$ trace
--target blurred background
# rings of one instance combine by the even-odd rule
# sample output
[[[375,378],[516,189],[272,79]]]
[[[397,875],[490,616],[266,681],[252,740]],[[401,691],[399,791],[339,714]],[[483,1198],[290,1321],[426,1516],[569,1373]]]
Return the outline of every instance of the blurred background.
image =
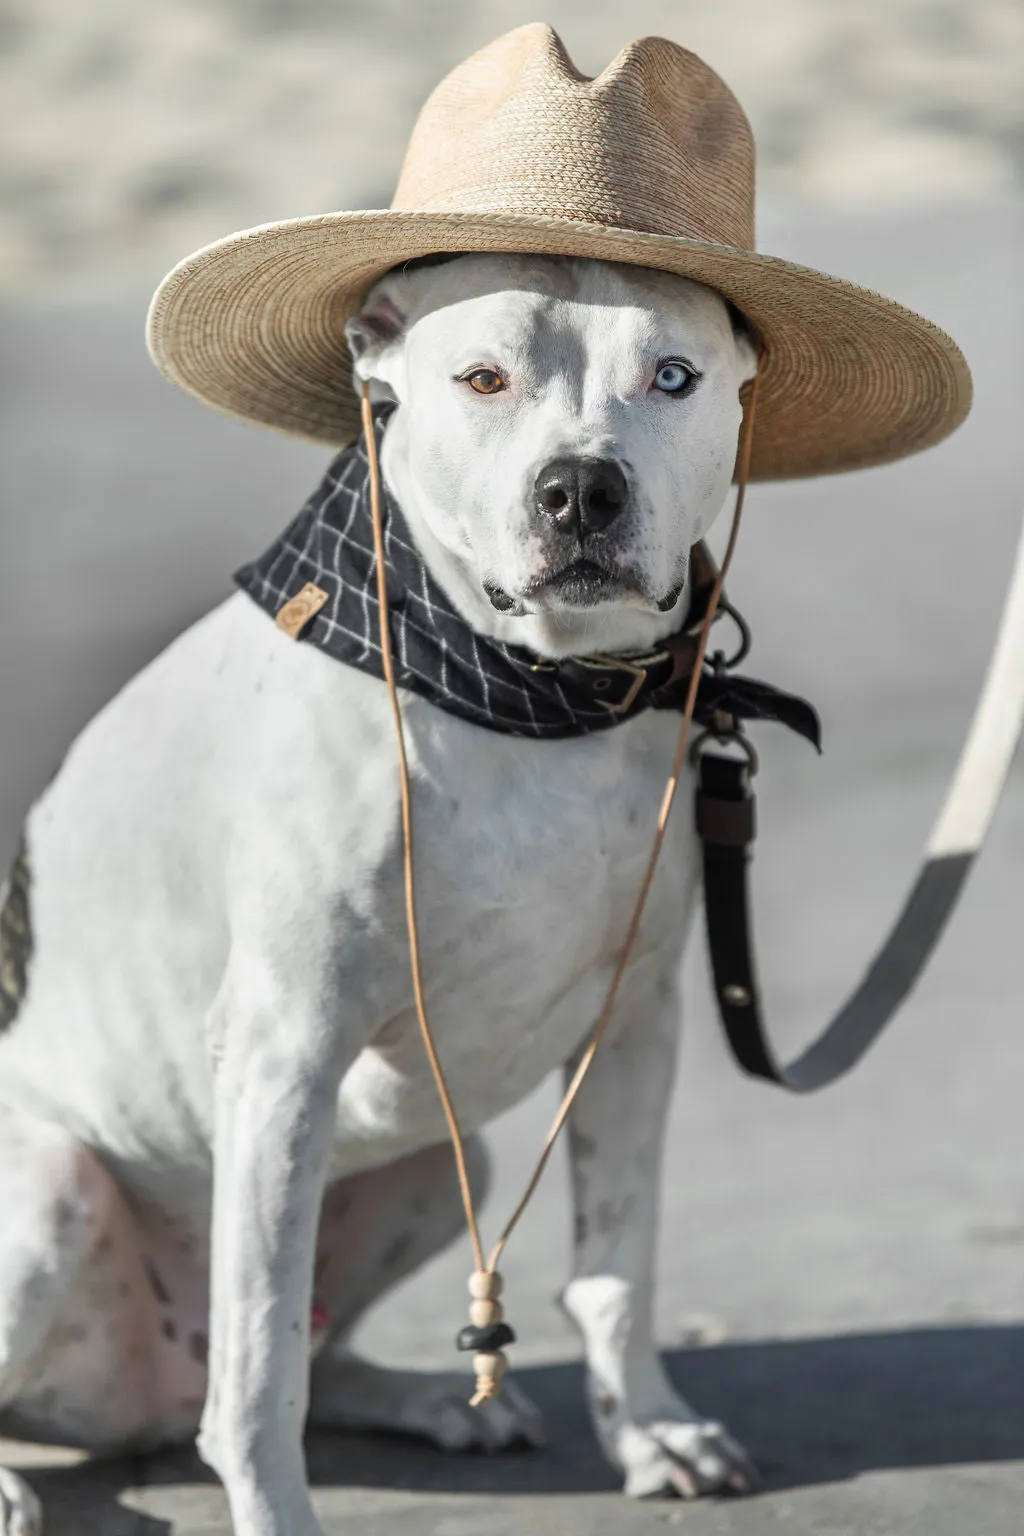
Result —
[[[142,343],[146,301],[166,269],[196,247],[249,224],[336,208],[387,205],[414,115],[439,76],[474,48],[539,11],[512,0],[4,0],[0,7],[0,466],[0,861],[12,850],[22,817],[81,723],[174,634],[229,590],[231,574],[291,518],[323,469],[324,451],[213,415],[157,378]],[[754,491],[730,593],[755,627],[751,672],[810,695],[827,722],[824,759],[762,727],[761,828],[756,881],[762,971],[779,1040],[787,1051],[820,1027],[877,944],[912,875],[981,682],[1024,506],[1021,249],[1024,244],[1024,6],[1016,0],[635,0],[626,6],[550,0],[543,9],[582,70],[597,73],[632,36],[658,31],[701,53],[740,95],[759,142],[759,246],[883,290],[948,328],[964,348],[977,380],[974,414],[947,444],[889,469]],[[711,1008],[699,934],[687,962],[683,1067],[668,1149],[658,1326],[681,1371],[701,1379],[701,1407],[728,1415],[786,1492],[788,1530],[1017,1531],[1024,1486],[1024,1146],[1019,1105],[1024,1066],[1019,950],[1024,898],[1024,776],[1018,761],[987,849],[926,983],[851,1080],[805,1105],[741,1079],[726,1059]],[[554,1169],[508,1256],[522,1363],[571,1358],[575,1343],[552,1302],[568,1251],[563,1170]],[[366,1340],[380,1355],[447,1363],[467,1258],[461,1251],[439,1262],[367,1324]],[[553,1095],[551,1085],[497,1127],[496,1224],[533,1154]],[[739,1506],[698,1531],[764,1530]],[[862,1473],[855,1509],[843,1483]]]
[[[334,208],[387,206],[413,116],[433,85],[456,61],[501,32],[541,14],[518,0],[376,0],[371,6],[350,0],[4,0],[0,65],[4,153],[0,255],[6,287],[35,289],[152,280],[189,250],[238,227]],[[657,32],[685,43],[719,70],[744,102],[758,138],[762,207],[858,209],[975,203],[1019,189],[1024,173],[1024,10],[1018,0],[646,0],[624,6],[550,0],[542,16],[561,31],[579,68],[596,74],[631,36]]]

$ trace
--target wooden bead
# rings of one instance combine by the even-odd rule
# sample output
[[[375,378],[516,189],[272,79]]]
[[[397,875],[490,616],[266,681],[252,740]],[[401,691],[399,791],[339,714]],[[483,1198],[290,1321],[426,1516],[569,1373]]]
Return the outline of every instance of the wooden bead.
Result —
[[[469,1307],[469,1316],[472,1323],[480,1328],[503,1321],[504,1315],[501,1303],[494,1300],[473,1300]]]
[[[490,1402],[502,1389],[502,1377],[508,1369],[508,1362],[499,1350],[495,1355],[473,1355],[473,1369],[476,1374],[476,1392],[470,1399],[470,1404],[478,1409],[482,1402]]]
[[[502,1289],[502,1277],[496,1272],[475,1271],[469,1278],[468,1286],[470,1295],[476,1300],[495,1300],[500,1296]]]
[[[474,1356],[473,1366],[479,1385],[485,1381],[492,1380],[500,1383],[507,1370],[507,1359],[501,1351],[492,1353],[482,1353]]]
[[[507,1359],[501,1352],[476,1354],[473,1361],[476,1378],[476,1390],[470,1401],[470,1406],[479,1406],[499,1396],[502,1381],[507,1369]]]

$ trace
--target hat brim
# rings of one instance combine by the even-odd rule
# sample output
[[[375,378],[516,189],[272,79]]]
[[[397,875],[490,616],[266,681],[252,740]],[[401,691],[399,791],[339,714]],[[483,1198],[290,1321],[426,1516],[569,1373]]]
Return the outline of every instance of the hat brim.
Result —
[[[149,309],[147,337],[151,354],[161,373],[192,395],[222,411],[314,441],[343,447],[359,433],[359,410],[343,328],[376,278],[404,260],[447,251],[557,254],[615,261],[666,271],[704,283],[726,296],[756,326],[764,346],[750,478],[766,480],[812,476],[883,464],[937,443],[963,421],[971,404],[971,377],[966,361],[953,340],[931,322],[884,296],[816,270],[748,250],[556,217],[383,210],[322,215],[274,223],[227,237],[185,259],[163,280]]]

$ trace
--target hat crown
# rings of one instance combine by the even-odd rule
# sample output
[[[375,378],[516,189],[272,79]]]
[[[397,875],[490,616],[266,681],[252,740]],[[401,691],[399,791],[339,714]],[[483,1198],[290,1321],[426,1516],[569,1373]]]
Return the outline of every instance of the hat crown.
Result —
[[[754,145],[749,122],[735,97],[715,72],[689,51],[661,37],[640,38],[624,49],[600,75],[590,80],[575,68],[556,32],[539,22],[509,32],[456,67],[427,99],[414,128],[392,207],[412,211],[544,215],[753,249]]]

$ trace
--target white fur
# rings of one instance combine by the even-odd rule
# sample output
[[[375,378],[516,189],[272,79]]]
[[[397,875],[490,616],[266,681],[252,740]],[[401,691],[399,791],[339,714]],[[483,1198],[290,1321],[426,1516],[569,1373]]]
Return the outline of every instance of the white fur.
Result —
[[[402,903],[396,759],[386,692],[380,683],[288,638],[239,594],[183,635],[88,725],[29,819],[35,949],[23,1012],[0,1042],[0,1191],[22,1214],[0,1248],[0,1402],[29,1420],[44,1399],[58,1428],[77,1425],[87,1400],[91,1442],[151,1441],[193,1432],[205,1376],[182,1352],[205,1324],[205,1276],[210,1275],[210,1371],[199,1448],[225,1482],[237,1536],[315,1536],[300,1440],[310,1398],[310,1300],[317,1250],[332,1285],[332,1326],[314,1364],[311,1414],[319,1422],[417,1426],[448,1445],[540,1437],[535,1412],[514,1389],[488,1414],[466,1410],[450,1384],[386,1376],[344,1354],[343,1334],[372,1297],[455,1233],[458,1221],[440,1107],[416,1029]],[[683,280],[595,263],[492,257],[421,268],[379,284],[353,334],[360,371],[401,403],[385,438],[384,471],[436,576],[474,628],[556,654],[645,647],[679,623],[656,605],[684,576],[689,548],[718,512],[729,484],[740,417],[737,393],[753,362],[716,295]],[[406,694],[425,978],[437,1040],[464,1128],[481,1128],[576,1054],[594,1019],[624,932],[659,808],[678,720],[658,711],[593,737],[544,744],[476,729]],[[685,787],[608,1039],[571,1117],[577,1251],[564,1305],[582,1330],[597,1434],[633,1493],[746,1486],[750,1474],[740,1449],[668,1387],[651,1336],[651,1275],[661,1138],[679,1020],[675,982],[697,876]],[[539,467],[564,453],[612,457],[628,466],[631,506],[606,544],[630,579],[590,606],[570,607],[534,586],[517,617],[494,612],[482,582],[520,594],[554,557],[529,496]],[[650,387],[658,359],[682,353],[704,374],[688,400],[665,398]],[[480,398],[454,376],[485,363],[508,374],[508,391]],[[4,1514],[0,1536],[32,1522]]]

